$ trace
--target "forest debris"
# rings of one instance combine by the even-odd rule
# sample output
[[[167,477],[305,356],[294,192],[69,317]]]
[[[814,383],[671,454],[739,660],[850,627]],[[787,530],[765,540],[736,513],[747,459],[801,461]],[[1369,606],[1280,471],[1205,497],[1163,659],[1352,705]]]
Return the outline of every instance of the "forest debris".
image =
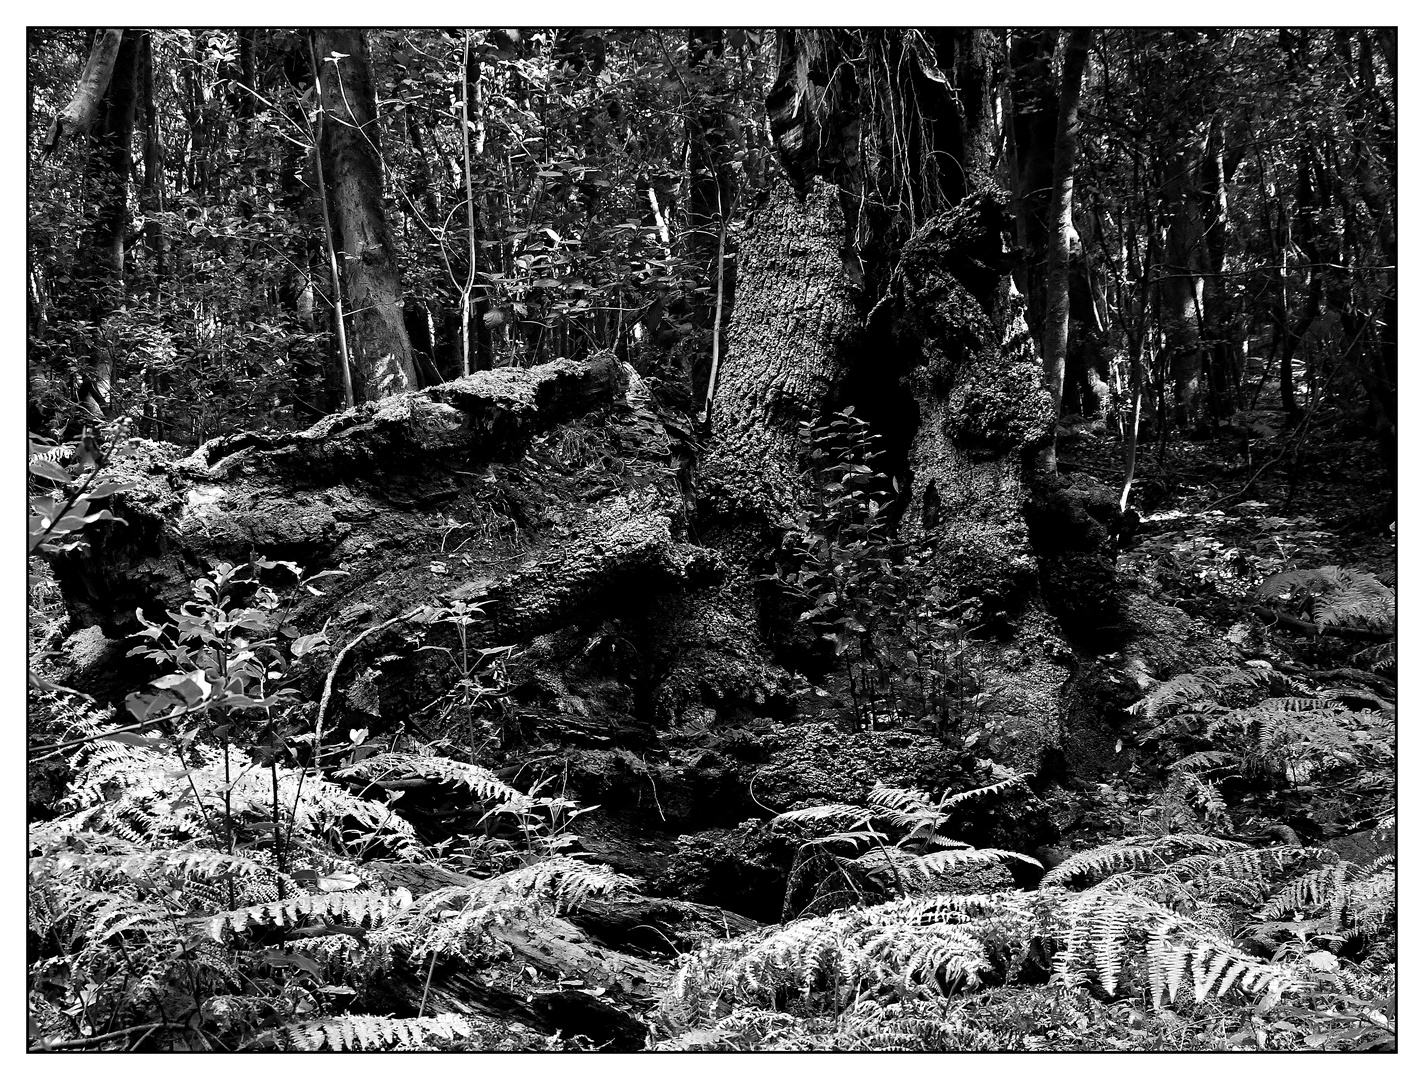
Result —
[[[1272,624],[1296,633],[1318,636],[1331,636],[1376,642],[1389,642],[1394,640],[1395,634],[1391,631],[1384,631],[1365,628],[1319,623],[1289,615],[1269,606],[1257,604],[1250,610]]]

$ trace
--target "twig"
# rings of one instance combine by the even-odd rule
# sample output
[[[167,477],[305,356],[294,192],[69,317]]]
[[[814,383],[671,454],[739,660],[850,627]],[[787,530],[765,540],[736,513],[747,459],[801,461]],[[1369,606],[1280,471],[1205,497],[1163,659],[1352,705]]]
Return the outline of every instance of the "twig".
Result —
[[[1258,604],[1253,606],[1252,611],[1264,618],[1286,629],[1301,633],[1317,636],[1332,636],[1378,642],[1394,641],[1395,633],[1362,628],[1318,623],[1279,612],[1265,605]]]
[[[187,1023],[161,1022],[141,1024],[100,1035],[54,1042],[42,1040],[33,1049],[40,1051],[46,1051],[66,1049],[77,1049],[97,1045],[143,1031],[145,1037],[157,1029],[172,1029],[181,1030],[187,1028]]]
[[[422,611],[424,607],[418,606],[407,612],[387,620],[360,633],[340,650],[328,672],[315,723],[315,737],[313,751],[313,764],[319,774],[321,767],[320,760],[325,720],[333,691],[335,678],[343,661],[349,652],[369,636],[411,618]],[[297,794],[300,795],[300,780]]]
[[[433,972],[438,952],[432,949],[430,962],[420,1004],[417,1018],[423,1017],[433,976]]]
[[[704,423],[709,423],[719,375],[720,359],[720,336],[724,298],[724,279],[725,243],[727,231],[726,214],[722,206],[721,186],[719,181],[717,185],[718,193],[719,213],[721,223],[718,236],[716,294],[712,335],[712,358],[706,400],[702,417]]]

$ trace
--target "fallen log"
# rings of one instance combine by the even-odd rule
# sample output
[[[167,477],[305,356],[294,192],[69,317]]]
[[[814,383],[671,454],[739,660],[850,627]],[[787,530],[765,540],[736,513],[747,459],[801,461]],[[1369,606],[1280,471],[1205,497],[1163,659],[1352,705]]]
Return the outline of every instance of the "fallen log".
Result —
[[[1286,614],[1268,606],[1257,604],[1252,607],[1252,611],[1272,624],[1296,633],[1317,636],[1332,636],[1349,639],[1378,642],[1394,641],[1395,632],[1358,627],[1318,623]]]
[[[566,918],[604,944],[618,948],[631,948],[654,953],[681,953],[695,948],[710,939],[723,939],[741,935],[761,928],[762,924],[739,914],[711,905],[673,899],[630,896],[626,897],[589,897]]]
[[[301,432],[244,432],[211,440],[183,458],[171,444],[142,442],[133,456],[115,465],[112,478],[129,487],[112,498],[114,514],[124,520],[89,529],[87,549],[57,554],[50,560],[76,629],[99,624],[111,639],[139,629],[133,611],[174,611],[189,598],[189,580],[213,561],[242,562],[254,553],[295,561],[308,571],[340,567],[355,574],[389,566],[391,550],[441,546],[441,534],[429,543],[431,509],[466,509],[475,516],[482,501],[506,495],[496,466],[522,461],[535,437],[592,411],[615,405],[626,394],[629,377],[610,353],[581,362],[559,361],[536,368],[481,372],[444,385],[367,404],[327,417]]]
[[[335,655],[352,654],[332,686],[322,689],[331,656],[313,655],[301,673],[303,693],[322,696],[322,719],[329,730],[347,723],[376,730],[409,717],[455,682],[453,649],[523,643],[576,622],[613,617],[631,601],[698,588],[724,573],[717,555],[687,540],[686,506],[671,439],[626,366],[607,353],[581,361],[488,372],[348,410],[298,432],[246,432],[212,440],[186,456],[166,444],[145,443],[115,470],[128,489],[112,497],[119,521],[93,526],[88,549],[58,555],[52,563],[75,630],[99,628],[105,641],[118,642],[139,628],[135,611],[158,620],[191,599],[191,581],[215,562],[239,563],[259,557],[346,574],[313,595],[297,589],[287,622],[305,632],[325,628]],[[412,610],[454,609],[477,617],[468,637],[459,637],[450,623],[400,621]],[[131,665],[103,686],[103,697],[116,702],[154,675],[143,665]],[[271,583],[280,590],[294,585],[289,575],[274,569]],[[342,692],[353,681],[373,692]]]
[[[514,973],[500,980],[453,964],[437,964],[427,989],[424,965],[399,964],[385,984],[385,1007],[414,1017],[423,1001],[426,1016],[445,1012],[486,1017],[506,1024],[518,1022],[543,1034],[586,1037],[595,1047],[617,1050],[636,1050],[645,1047],[649,1028],[636,1014],[606,996],[597,996],[581,989],[537,990]]]

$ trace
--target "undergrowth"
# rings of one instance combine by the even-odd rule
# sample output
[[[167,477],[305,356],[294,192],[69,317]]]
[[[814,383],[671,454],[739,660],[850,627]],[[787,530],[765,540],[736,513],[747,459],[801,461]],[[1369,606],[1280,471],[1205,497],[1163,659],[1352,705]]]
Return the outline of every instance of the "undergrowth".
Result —
[[[550,840],[580,809],[572,803],[519,792],[482,767],[417,745],[404,750],[336,746],[347,762],[331,770],[315,765],[320,740],[300,719],[289,684],[294,661],[326,648],[325,637],[288,631],[282,601],[262,575],[277,570],[315,589],[292,565],[261,561],[217,568],[194,586],[194,599],[169,620],[146,619],[135,652],[169,669],[127,702],[133,723],[116,725],[109,713],[73,696],[52,703],[49,729],[57,738],[36,756],[65,761],[71,778],[55,817],[30,825],[28,964],[32,1042],[40,1049],[365,1049],[471,1045],[472,1027],[458,1015],[384,1017],[358,1011],[394,966],[433,963],[438,956],[472,960],[499,951],[498,928],[625,888],[627,881],[611,871],[558,853]],[[404,888],[387,888],[362,865],[376,855],[419,864],[435,857],[398,808],[401,780],[443,783],[467,790],[489,817],[512,819],[525,839],[526,857],[502,874],[414,897]]]

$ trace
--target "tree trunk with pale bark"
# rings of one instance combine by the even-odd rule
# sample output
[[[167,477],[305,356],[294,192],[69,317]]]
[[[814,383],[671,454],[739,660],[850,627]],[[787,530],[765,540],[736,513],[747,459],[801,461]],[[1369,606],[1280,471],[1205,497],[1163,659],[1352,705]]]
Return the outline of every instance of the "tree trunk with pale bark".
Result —
[[[338,249],[345,303],[349,314],[353,390],[358,401],[371,401],[416,388],[417,378],[402,309],[402,290],[392,235],[383,210],[382,166],[375,115],[375,84],[364,34],[357,29],[316,30],[313,35],[325,114],[322,145],[335,245]]]

